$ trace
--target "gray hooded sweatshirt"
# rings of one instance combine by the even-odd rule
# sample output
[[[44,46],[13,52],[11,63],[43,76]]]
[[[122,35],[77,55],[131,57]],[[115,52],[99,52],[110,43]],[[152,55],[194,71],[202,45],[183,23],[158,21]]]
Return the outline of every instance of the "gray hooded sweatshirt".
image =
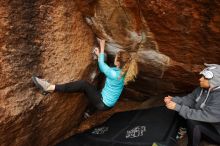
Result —
[[[188,119],[205,122],[210,123],[215,127],[219,134],[220,134],[220,65],[214,64],[204,64],[208,67],[204,69],[211,71],[213,73],[213,77],[209,80],[210,88],[208,89],[204,89],[200,87],[196,88],[193,92],[183,97],[179,97],[177,96],[172,99],[176,104],[175,110],[180,113],[178,114],[180,115],[186,119]]]

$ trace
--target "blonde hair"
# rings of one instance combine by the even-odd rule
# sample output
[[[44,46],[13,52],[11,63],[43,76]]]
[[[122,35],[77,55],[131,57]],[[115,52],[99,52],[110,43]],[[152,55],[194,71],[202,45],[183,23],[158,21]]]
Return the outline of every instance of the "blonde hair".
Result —
[[[121,77],[124,76],[124,84],[127,85],[129,81],[134,81],[138,73],[138,68],[137,64],[136,59],[132,58],[132,56],[126,51],[119,51],[117,54],[117,60],[120,64],[120,68],[122,69],[121,74],[120,78]]]

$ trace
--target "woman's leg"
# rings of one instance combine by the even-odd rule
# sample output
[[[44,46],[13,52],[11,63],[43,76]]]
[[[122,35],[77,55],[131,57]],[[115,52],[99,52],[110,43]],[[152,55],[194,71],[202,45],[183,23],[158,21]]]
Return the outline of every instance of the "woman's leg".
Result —
[[[84,92],[88,98],[91,103],[98,109],[101,110],[106,110],[110,108],[108,107],[104,104],[102,100],[102,96],[100,92],[92,85],[86,81],[83,80],[71,82],[68,83],[55,85],[51,84],[45,80],[37,77],[32,77],[32,79],[36,86],[41,90],[45,92],[53,92],[53,91],[69,93],[80,92]]]
[[[83,80],[78,80],[80,81],[75,81],[67,83],[61,84],[56,84],[55,87],[55,91],[60,92],[70,93],[79,92],[84,92],[89,95],[90,94],[96,94],[96,89],[92,86],[94,85],[89,84],[88,82]]]
[[[214,127],[211,126],[211,124],[197,121],[191,120],[187,120],[187,126],[188,142],[188,146],[199,146],[199,144],[202,138],[208,138],[208,140],[218,144],[220,144],[220,136],[214,128]]]
[[[77,92],[84,92],[88,98],[91,103],[98,109],[101,110],[106,110],[110,108],[108,107],[104,104],[102,100],[102,96],[100,92],[91,84],[86,81],[82,80],[77,81],[71,82],[64,84],[55,85],[55,91],[60,92],[66,92],[70,93]]]

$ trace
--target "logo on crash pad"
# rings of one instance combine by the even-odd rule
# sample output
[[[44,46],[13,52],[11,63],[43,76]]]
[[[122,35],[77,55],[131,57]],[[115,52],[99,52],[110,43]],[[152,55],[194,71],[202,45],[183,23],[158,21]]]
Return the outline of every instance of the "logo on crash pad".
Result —
[[[108,131],[109,127],[98,127],[100,128],[95,128],[92,132],[92,134],[94,134],[98,135],[106,133]]]
[[[143,135],[146,130],[146,126],[137,126],[133,128],[134,129],[128,130],[127,129],[126,138],[136,138],[142,136],[143,136]]]

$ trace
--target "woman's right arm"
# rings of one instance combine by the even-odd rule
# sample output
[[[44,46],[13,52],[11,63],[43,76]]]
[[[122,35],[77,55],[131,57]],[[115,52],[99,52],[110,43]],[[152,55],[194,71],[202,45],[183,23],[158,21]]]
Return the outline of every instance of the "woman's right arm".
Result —
[[[104,53],[105,44],[105,40],[101,39],[100,42],[100,50],[101,48],[100,53]]]

